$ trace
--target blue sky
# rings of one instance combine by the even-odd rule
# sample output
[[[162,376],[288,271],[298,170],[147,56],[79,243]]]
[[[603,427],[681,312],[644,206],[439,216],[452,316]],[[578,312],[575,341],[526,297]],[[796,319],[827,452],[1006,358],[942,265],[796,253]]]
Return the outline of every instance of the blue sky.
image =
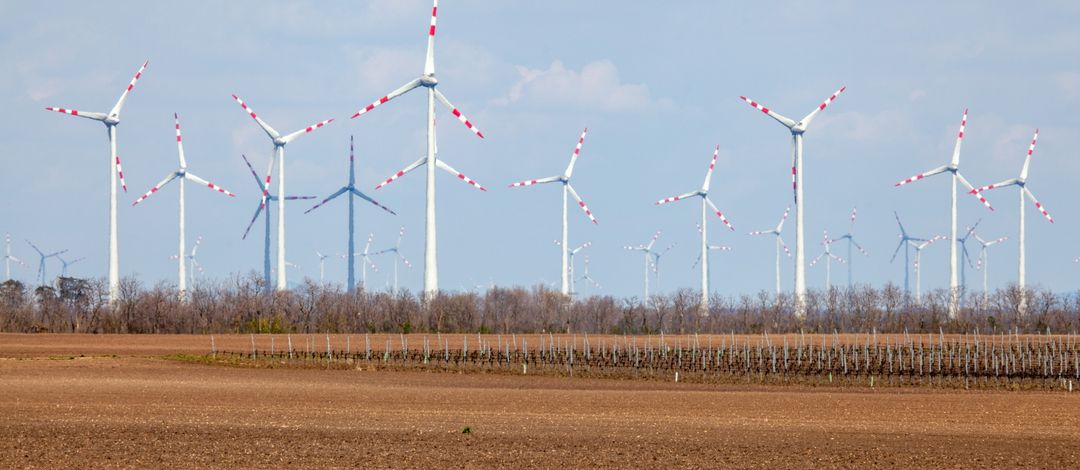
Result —
[[[855,234],[871,254],[854,260],[857,282],[903,281],[901,262],[888,263],[896,241],[895,209],[915,235],[948,234],[948,179],[941,176],[897,189],[893,182],[948,162],[962,110],[971,108],[960,169],[976,186],[1017,176],[1034,128],[1042,128],[1028,184],[1057,220],[1050,225],[1028,206],[1028,283],[1060,290],[1074,290],[1080,280],[1075,234],[1080,226],[1075,192],[1080,156],[1071,141],[1080,125],[1080,7],[1070,2],[1043,2],[1037,6],[964,2],[867,3],[863,2],[683,2],[663,8],[655,2],[444,1],[440,6],[437,58],[440,88],[486,134],[481,141],[440,110],[439,157],[491,189],[483,194],[441,173],[438,182],[441,287],[459,289],[487,283],[527,285],[558,281],[559,191],[556,185],[507,190],[512,181],[556,174],[564,168],[582,127],[590,128],[572,183],[601,221],[596,227],[572,207],[571,244],[590,241],[591,273],[604,285],[603,294],[641,295],[641,258],[622,249],[663,230],[660,246],[678,243],[663,262],[663,290],[697,286],[697,202],[654,207],[655,200],[698,187],[715,144],[722,146],[711,197],[738,229],[731,233],[711,218],[711,243],[735,247],[713,257],[713,289],[727,295],[773,288],[773,244],[746,232],[771,227],[790,202],[789,135],[780,125],[738,100],[745,94],[793,118],[801,117],[843,84],[848,90],[814,122],[805,141],[808,260],[817,255],[822,231],[843,233],[852,206],[860,210]],[[47,105],[106,112],[144,59],[151,64],[124,109],[118,139],[129,190],[120,203],[121,272],[150,284],[175,278],[177,188],[172,186],[135,208],[129,203],[177,165],[171,113],[181,114],[189,170],[239,194],[234,199],[191,186],[188,192],[188,237],[205,236],[199,258],[210,278],[261,269],[261,226],[246,240],[239,239],[258,201],[258,191],[239,156],[245,153],[262,172],[271,157],[271,142],[229,97],[236,92],[278,131],[288,132],[333,116],[337,121],[288,145],[287,193],[325,196],[345,183],[349,135],[357,138],[358,186],[367,188],[424,154],[423,93],[411,93],[355,120],[349,115],[422,72],[429,1],[386,0],[366,2],[188,2],[171,9],[149,2],[0,4],[0,58],[8,67],[0,77],[4,153],[0,158],[0,230],[13,234],[13,254],[37,266],[23,238],[88,259],[72,268],[72,275],[103,276],[106,264],[107,140],[101,124],[43,111]],[[392,244],[400,225],[408,230],[402,250],[415,266],[401,274],[404,287],[421,287],[424,176],[419,171],[371,194],[400,214],[396,218],[362,205],[357,217],[358,245],[373,231],[378,249]],[[344,253],[346,205],[342,199],[305,216],[306,202],[288,206],[288,259],[317,279],[316,251]],[[960,200],[960,227],[982,218],[981,235],[1012,238],[992,251],[994,286],[1015,280],[1017,194],[1011,189],[987,193],[997,210],[990,213],[969,197]],[[947,286],[947,243],[924,252],[924,289]],[[344,263],[327,261],[327,278],[344,281]],[[825,270],[808,267],[808,286],[822,287]],[[386,284],[390,258],[368,283]],[[791,265],[784,264],[783,283],[791,288]],[[34,270],[16,270],[17,277],[30,281]],[[793,223],[784,238],[794,244]]]

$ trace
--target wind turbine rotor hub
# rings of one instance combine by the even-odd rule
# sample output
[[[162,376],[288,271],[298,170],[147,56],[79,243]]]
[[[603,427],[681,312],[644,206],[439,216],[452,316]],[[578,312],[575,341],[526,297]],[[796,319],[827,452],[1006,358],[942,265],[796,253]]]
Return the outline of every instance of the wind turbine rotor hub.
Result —
[[[438,79],[432,74],[430,75],[425,75],[420,78],[420,84],[425,87],[434,88],[438,83]]]
[[[113,114],[108,116],[107,116],[104,122],[107,126],[115,126],[119,124],[120,122],[118,115]]]
[[[273,140],[273,144],[277,147],[283,147],[287,143],[282,137],[278,137]]]

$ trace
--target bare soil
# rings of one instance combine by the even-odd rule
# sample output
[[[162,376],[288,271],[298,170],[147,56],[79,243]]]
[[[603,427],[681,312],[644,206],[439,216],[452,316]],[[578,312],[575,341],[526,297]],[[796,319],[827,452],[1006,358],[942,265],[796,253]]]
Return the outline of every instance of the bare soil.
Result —
[[[712,467],[991,467],[1063,467],[1080,460],[1080,393],[805,389],[526,376],[344,370],[235,368],[167,360],[152,356],[185,352],[206,353],[207,337],[158,336],[1,335],[0,348],[0,467],[369,467]]]

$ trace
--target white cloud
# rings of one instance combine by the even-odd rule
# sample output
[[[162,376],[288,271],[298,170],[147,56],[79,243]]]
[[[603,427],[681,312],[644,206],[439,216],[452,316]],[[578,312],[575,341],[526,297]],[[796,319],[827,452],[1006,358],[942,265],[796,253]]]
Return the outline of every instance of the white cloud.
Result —
[[[611,112],[634,111],[641,111],[656,107],[671,108],[671,103],[667,100],[659,100],[653,99],[647,86],[643,84],[627,84],[621,82],[616,66],[610,60],[598,60],[585,65],[580,72],[566,68],[561,61],[555,61],[546,69],[532,69],[522,66],[517,67],[520,78],[510,89],[507,95],[496,100],[496,104],[503,105],[520,102],[540,106],[588,108]]]

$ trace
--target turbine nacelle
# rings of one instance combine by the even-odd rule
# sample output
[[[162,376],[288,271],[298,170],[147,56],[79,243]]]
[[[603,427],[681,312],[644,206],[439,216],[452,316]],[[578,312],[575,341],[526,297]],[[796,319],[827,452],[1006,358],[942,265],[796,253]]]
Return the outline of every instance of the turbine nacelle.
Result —
[[[102,121],[105,125],[110,126],[117,126],[120,122],[119,115],[115,113],[108,116]]]
[[[419,84],[424,87],[433,88],[438,85],[438,80],[433,73],[424,75],[419,78]]]

